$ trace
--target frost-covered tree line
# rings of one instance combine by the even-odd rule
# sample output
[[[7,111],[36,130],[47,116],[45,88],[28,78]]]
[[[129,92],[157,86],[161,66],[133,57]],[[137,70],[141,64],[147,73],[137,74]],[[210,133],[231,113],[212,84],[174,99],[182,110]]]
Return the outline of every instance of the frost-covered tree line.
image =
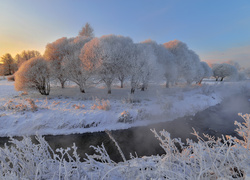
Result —
[[[32,58],[33,57],[37,57],[41,56],[40,51],[30,50],[25,51],[25,50],[20,53],[16,54],[16,55],[14,58],[10,55],[12,54],[7,53],[2,56],[0,60],[0,66],[1,64],[0,71],[0,75],[11,75],[15,73],[21,65],[24,62]]]
[[[246,77],[248,73],[248,69],[241,68],[239,64],[239,63],[232,61],[227,61],[227,62],[219,64],[212,64],[212,67],[213,75],[216,79],[216,81],[218,81],[220,77],[220,81],[224,81],[222,80],[226,77],[228,77],[232,79],[238,80],[242,80],[246,79]]]
[[[38,77],[41,74],[43,81],[36,84],[47,84],[48,89],[50,80],[58,80],[64,89],[66,81],[71,81],[75,83],[79,86],[81,92],[84,94],[88,86],[98,83],[105,83],[108,92],[110,95],[112,86],[117,79],[120,83],[122,89],[125,81],[129,83],[133,94],[139,87],[142,91],[146,90],[150,81],[157,82],[165,81],[167,88],[176,84],[178,81],[183,80],[188,84],[195,82],[200,84],[203,78],[208,78],[212,76],[213,72],[206,62],[201,62],[199,57],[194,51],[190,50],[186,44],[180,41],[176,40],[160,44],[151,40],[147,40],[143,42],[136,43],[129,37],[114,35],[105,35],[101,37],[94,37],[93,28],[87,23],[82,29],[76,37],[70,38],[63,37],[51,43],[48,43],[43,57],[39,55],[27,61],[23,61],[16,75],[16,82],[15,86],[17,90],[37,89],[41,92],[38,88],[30,83],[26,83],[28,78],[32,82],[35,80],[20,75],[25,73],[19,71],[30,71],[27,74],[35,73]],[[35,62],[34,58],[42,64],[48,64],[45,71],[47,75],[34,72],[40,68],[35,68],[29,69],[31,61]],[[214,71],[216,77],[223,78],[229,74],[221,75]],[[37,63],[35,64],[38,66],[44,66]],[[235,69],[229,69],[230,73]],[[22,68],[23,65],[27,68]],[[47,94],[50,92],[46,90]]]
[[[121,88],[123,88],[124,81],[130,81],[131,93],[134,93],[135,89],[140,87],[142,91],[146,89],[150,80],[157,81],[165,79],[167,88],[182,78],[189,84],[193,82],[200,82],[205,77],[210,77],[212,72],[208,65],[204,62],[201,62],[197,54],[188,49],[187,45],[177,40],[166,43],[162,45],[150,40],[139,43],[134,43],[132,39],[128,37],[113,35],[106,35],[99,38],[95,38],[79,35],[79,36],[72,38],[63,37],[47,45],[43,58],[48,64],[49,70],[48,75],[52,79],[58,79],[60,82],[63,89],[66,81],[73,81],[79,86],[80,91],[84,93],[91,81],[102,82],[106,85],[109,94],[111,90],[112,85],[116,79],[120,81],[121,85]]]

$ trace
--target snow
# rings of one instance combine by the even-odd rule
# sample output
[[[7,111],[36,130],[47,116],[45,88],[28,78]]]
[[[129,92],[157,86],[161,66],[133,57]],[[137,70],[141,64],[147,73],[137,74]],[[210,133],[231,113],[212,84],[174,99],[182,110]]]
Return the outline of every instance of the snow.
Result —
[[[213,81],[205,80],[202,86],[193,85],[189,86],[184,86],[180,85],[170,88],[164,88],[164,85],[158,85],[151,83],[145,92],[136,89],[134,96],[129,94],[130,90],[127,84],[123,90],[118,87],[112,87],[112,94],[108,95],[106,90],[103,86],[95,87],[89,87],[86,93],[82,94],[77,86],[73,84],[68,84],[64,90],[55,84],[53,85],[49,96],[43,96],[36,92],[30,92],[26,94],[22,92],[16,92],[14,89],[14,82],[9,82],[4,79],[0,81],[0,137],[8,136],[35,135],[35,134],[44,135],[53,135],[79,133],[92,132],[108,130],[124,129],[136,126],[142,126],[154,123],[169,121],[188,115],[192,115],[209,107],[220,103],[223,98],[230,96],[234,93],[241,92],[245,86],[245,82],[239,83],[227,82],[229,83],[210,83]],[[130,117],[132,121],[117,122],[125,111]],[[35,111],[29,102],[30,100],[34,102],[37,107]],[[102,106],[102,102],[108,104]],[[101,107],[97,108],[99,102]],[[230,87],[230,91],[224,91],[229,89]]]
[[[238,114],[246,121],[242,124],[236,122],[238,129],[236,129],[241,139],[228,135],[228,136],[216,139],[207,135],[202,139],[195,130],[193,134],[197,137],[198,142],[187,139],[187,145],[183,146],[183,143],[177,138],[172,139],[169,133],[164,130],[158,133],[154,130],[151,130],[166,153],[162,155],[137,157],[136,152],[134,157],[131,153],[130,159],[125,159],[122,152],[117,144],[116,145],[122,157],[123,155],[123,162],[114,162],[110,157],[103,144],[97,147],[91,146],[94,150],[94,154],[86,154],[87,157],[82,161],[78,154],[75,144],[71,147],[53,150],[47,142],[40,136],[36,136],[37,143],[33,143],[30,137],[25,137],[21,140],[11,138],[11,146],[0,147],[0,158],[1,164],[0,175],[0,179],[80,179],[108,179],[112,180],[121,179],[127,180],[138,179],[227,179],[249,179],[249,164],[250,160],[249,141],[249,134],[250,114]],[[178,150],[177,144],[182,147],[182,151]],[[114,139],[111,136],[110,138],[116,143]]]
[[[120,89],[114,87],[111,95],[107,95],[105,90],[101,85],[97,88],[89,88],[85,94],[81,94],[75,85],[68,84],[64,90],[54,84],[50,96],[43,96],[35,92],[27,94],[14,91],[13,82],[0,79],[0,136],[40,134],[63,134],[89,132],[111,129],[119,129],[165,121],[169,121],[181,116],[190,115],[221,102],[222,99],[239,93],[248,91],[249,85],[245,82],[213,82],[205,79],[202,86],[184,86],[180,85],[169,89],[151,83],[148,90],[144,92],[138,91],[132,96],[128,94],[129,88]],[[236,122],[238,133],[241,139],[230,136],[215,139],[205,135],[205,141],[194,130],[194,134],[197,138],[198,142],[187,139],[187,145],[184,146],[180,139],[171,139],[170,134],[164,130],[158,132],[151,130],[166,153],[162,155],[137,157],[131,154],[131,158],[117,163],[111,160],[104,146],[93,147],[95,153],[82,160],[79,156],[75,144],[70,148],[53,150],[42,136],[36,136],[37,143],[32,143],[31,137],[25,137],[21,140],[11,139],[9,146],[0,147],[0,159],[1,163],[0,174],[0,179],[109,179],[216,179],[231,179],[236,178],[249,179],[250,166],[249,135],[250,114],[238,114],[245,120],[243,124]],[[117,122],[120,117],[127,118],[122,122]],[[177,144],[182,147],[182,151],[178,151]]]

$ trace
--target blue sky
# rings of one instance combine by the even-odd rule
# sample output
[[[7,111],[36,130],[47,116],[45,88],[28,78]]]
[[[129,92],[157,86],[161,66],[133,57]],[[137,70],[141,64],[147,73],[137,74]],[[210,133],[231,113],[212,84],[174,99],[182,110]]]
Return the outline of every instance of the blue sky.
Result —
[[[23,50],[29,50],[34,49],[43,52],[47,43],[52,42],[61,37],[71,37],[76,36],[83,25],[87,22],[91,24],[95,31],[95,35],[99,37],[106,34],[113,34],[129,36],[136,42],[152,39],[160,43],[164,43],[176,39],[184,42],[200,56],[201,60],[220,61],[233,60],[238,61],[243,65],[250,65],[250,1],[244,0],[235,1],[231,0],[158,0],[122,0],[95,0],[91,1],[69,0],[0,0],[0,57],[9,51],[13,56]]]

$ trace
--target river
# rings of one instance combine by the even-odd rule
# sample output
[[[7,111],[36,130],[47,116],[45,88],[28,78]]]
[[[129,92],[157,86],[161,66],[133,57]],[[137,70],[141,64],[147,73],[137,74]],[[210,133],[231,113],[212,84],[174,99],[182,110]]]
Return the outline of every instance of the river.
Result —
[[[249,96],[242,94],[238,94],[225,99],[219,104],[208,108],[200,112],[193,116],[186,116],[173,121],[154,124],[146,126],[130,128],[130,129],[111,131],[112,135],[120,146],[127,160],[131,152],[135,156],[135,152],[139,157],[147,155],[147,156],[159,154],[163,154],[164,152],[160,146],[158,141],[154,136],[150,129],[155,129],[158,131],[164,129],[170,133],[172,137],[180,137],[184,143],[186,138],[189,138],[195,140],[197,139],[191,134],[193,132],[192,127],[201,134],[206,133],[218,137],[222,134],[236,136],[234,121],[244,122],[242,118],[238,116],[238,113],[250,113],[250,107]],[[90,133],[66,135],[46,135],[45,138],[53,149],[64,147],[64,148],[73,146],[73,141],[78,148],[78,154],[83,158],[85,157],[85,153],[89,154],[93,154],[94,152],[90,145],[98,146],[103,143],[108,153],[115,162],[122,161],[122,159],[115,145],[105,132],[96,132],[94,133]],[[9,140],[7,137],[1,137],[0,142],[1,146]]]

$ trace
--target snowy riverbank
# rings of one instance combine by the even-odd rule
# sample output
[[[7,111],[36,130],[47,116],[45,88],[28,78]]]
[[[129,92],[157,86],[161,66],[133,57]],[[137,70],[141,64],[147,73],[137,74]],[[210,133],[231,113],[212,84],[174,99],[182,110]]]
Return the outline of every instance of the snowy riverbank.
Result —
[[[220,103],[222,99],[230,96],[235,93],[239,93],[247,90],[247,86],[245,82],[237,83],[218,83],[207,81],[201,87],[195,85],[187,87],[180,86],[167,89],[162,86],[154,85],[150,85],[147,91],[136,91],[132,97],[129,93],[129,88],[120,89],[113,87],[111,95],[107,95],[106,91],[103,87],[95,88],[89,88],[85,94],[80,93],[78,88],[72,85],[68,86],[64,89],[56,86],[52,87],[51,94],[46,97],[35,92],[27,94],[14,91],[14,83],[6,80],[0,80],[0,136],[30,135],[39,134],[43,135],[48,134],[54,135],[102,131],[106,129],[112,130],[121,129],[125,129],[131,127],[151,124],[159,122],[170,121],[186,115],[192,115],[209,107]]]

